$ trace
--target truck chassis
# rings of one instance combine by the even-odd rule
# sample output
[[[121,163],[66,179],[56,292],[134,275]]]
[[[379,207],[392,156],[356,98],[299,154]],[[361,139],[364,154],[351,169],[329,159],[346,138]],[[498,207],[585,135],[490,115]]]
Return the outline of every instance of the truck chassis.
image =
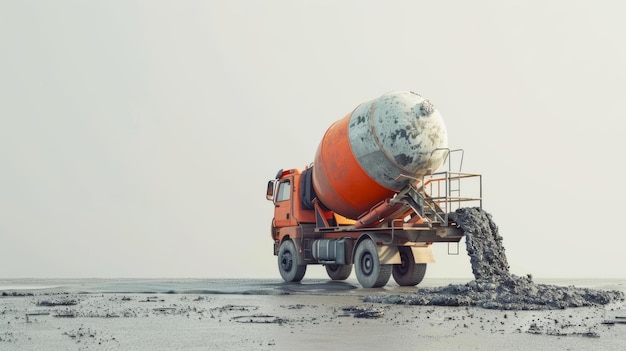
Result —
[[[408,186],[394,196],[379,203],[355,220],[346,219],[326,209],[315,199],[311,200],[312,209],[303,208],[298,195],[304,189],[300,180],[312,167],[301,171],[294,169],[279,172],[276,178],[268,183],[267,199],[273,201],[276,208],[271,230],[274,254],[278,259],[278,268],[283,279],[288,282],[298,282],[303,279],[308,265],[324,265],[331,280],[345,280],[351,275],[353,268],[360,284],[367,289],[385,286],[392,275],[399,286],[414,286],[420,283],[425,276],[427,264],[435,261],[431,245],[440,242],[457,243],[465,236],[454,220],[454,211],[462,207],[482,207],[482,177],[478,174],[446,171],[430,174]],[[461,195],[462,184],[465,190],[476,195],[467,197]],[[286,182],[289,186],[281,187]]]

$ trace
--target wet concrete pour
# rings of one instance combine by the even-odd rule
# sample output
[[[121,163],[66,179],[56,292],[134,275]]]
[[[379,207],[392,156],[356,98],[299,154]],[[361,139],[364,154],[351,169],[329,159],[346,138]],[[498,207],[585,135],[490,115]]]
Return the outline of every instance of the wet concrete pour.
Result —
[[[498,233],[498,229],[490,214],[479,208],[461,208],[453,214],[458,226],[464,230],[466,235],[466,246],[475,279],[465,284],[452,284],[444,287],[430,288],[421,288],[408,295],[369,295],[364,298],[364,302],[417,305],[460,306],[475,306],[489,309],[512,310],[538,310],[561,309],[572,307],[597,306],[625,300],[623,292],[614,290],[602,290],[541,284],[535,284],[530,276],[517,276],[510,273],[501,237]]]

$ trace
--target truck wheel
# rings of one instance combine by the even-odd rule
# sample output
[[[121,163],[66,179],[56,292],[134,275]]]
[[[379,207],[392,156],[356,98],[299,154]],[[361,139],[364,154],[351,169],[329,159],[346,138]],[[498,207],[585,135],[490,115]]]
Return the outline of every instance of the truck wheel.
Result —
[[[302,280],[306,271],[306,265],[299,265],[298,255],[294,243],[290,240],[286,240],[281,243],[278,254],[278,265],[279,271],[283,279],[287,282],[298,282]]]
[[[375,243],[370,239],[365,239],[357,246],[355,254],[355,268],[357,279],[364,288],[376,288],[384,286],[388,281],[391,275],[392,265],[381,265],[379,259],[377,249]]]
[[[401,286],[414,286],[420,283],[423,279],[425,275],[427,265],[425,263],[417,264],[414,261],[413,251],[408,247],[399,247],[399,250],[401,258],[401,264],[393,265],[393,269],[392,271],[394,280]]]
[[[343,280],[347,279],[350,275],[352,271],[352,265],[327,265],[325,266],[328,276],[333,280]]]

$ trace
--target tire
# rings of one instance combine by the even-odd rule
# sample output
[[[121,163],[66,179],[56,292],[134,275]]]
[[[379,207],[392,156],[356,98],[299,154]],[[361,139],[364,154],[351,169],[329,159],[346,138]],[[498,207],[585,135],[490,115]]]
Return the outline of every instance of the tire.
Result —
[[[325,266],[328,276],[333,280],[343,280],[347,279],[350,275],[351,274],[353,265],[327,265]]]
[[[298,282],[302,280],[306,272],[306,265],[299,265],[299,257],[294,244],[291,240],[286,240],[281,243],[278,254],[278,265],[279,271],[284,281],[289,282]]]
[[[408,247],[399,247],[400,254],[402,263],[397,265],[393,265],[392,273],[394,279],[399,286],[414,286],[420,283],[423,279],[425,275],[427,266],[425,263],[417,264],[415,262],[412,250]]]
[[[354,262],[357,279],[364,288],[376,288],[384,286],[388,281],[391,275],[392,265],[384,265],[380,264],[376,246],[374,242],[370,239],[365,239],[359,243],[356,249]]]

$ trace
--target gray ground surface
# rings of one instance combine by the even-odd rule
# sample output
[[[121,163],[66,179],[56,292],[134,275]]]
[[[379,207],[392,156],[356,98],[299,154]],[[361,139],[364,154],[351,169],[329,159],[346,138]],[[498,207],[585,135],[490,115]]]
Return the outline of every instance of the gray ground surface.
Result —
[[[302,291],[297,293],[254,295],[250,294],[142,293],[80,293],[55,290],[10,293],[0,298],[0,350],[323,350],[371,350],[375,349],[406,350],[426,349],[433,350],[606,350],[621,349],[626,341],[624,304],[540,311],[505,311],[467,306],[456,307],[420,306],[368,303],[363,301],[362,289],[338,291],[332,286],[327,290]]]

